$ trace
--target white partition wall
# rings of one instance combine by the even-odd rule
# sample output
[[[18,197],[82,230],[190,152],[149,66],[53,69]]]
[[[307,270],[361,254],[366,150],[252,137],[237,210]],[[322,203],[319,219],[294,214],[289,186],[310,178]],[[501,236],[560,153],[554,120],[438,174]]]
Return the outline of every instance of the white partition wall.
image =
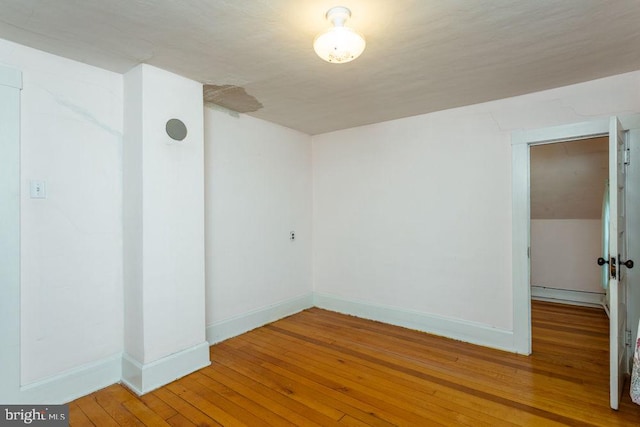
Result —
[[[124,209],[124,252],[125,350],[123,358],[123,381],[137,393],[144,393],[209,364],[209,346],[205,339],[204,207],[203,108],[201,84],[147,65],[139,65],[124,76],[124,125],[125,131],[123,155]],[[186,137],[180,141],[172,139],[166,131],[166,123],[171,119],[180,119],[186,127]]]

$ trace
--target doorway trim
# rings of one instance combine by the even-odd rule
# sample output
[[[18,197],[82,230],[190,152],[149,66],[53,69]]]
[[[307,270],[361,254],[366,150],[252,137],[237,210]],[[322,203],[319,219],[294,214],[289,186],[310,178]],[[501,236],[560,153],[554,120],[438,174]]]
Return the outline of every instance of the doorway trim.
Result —
[[[22,88],[22,73],[18,70],[0,66],[0,112],[3,124],[0,128],[0,138],[3,142],[0,146],[0,253],[2,259],[0,266],[0,281],[2,285],[2,296],[0,300],[0,339],[3,348],[0,352],[0,401],[6,404],[15,402],[20,390],[20,354],[19,350],[20,340],[19,306],[20,300],[20,92]]]
[[[513,346],[516,352],[522,354],[531,354],[531,316],[530,261],[529,257],[530,249],[530,145],[570,141],[590,138],[609,134],[610,117],[596,118],[591,121],[538,129],[516,131],[512,133],[512,247],[513,315]],[[640,128],[640,115],[634,115],[618,117],[624,129]]]

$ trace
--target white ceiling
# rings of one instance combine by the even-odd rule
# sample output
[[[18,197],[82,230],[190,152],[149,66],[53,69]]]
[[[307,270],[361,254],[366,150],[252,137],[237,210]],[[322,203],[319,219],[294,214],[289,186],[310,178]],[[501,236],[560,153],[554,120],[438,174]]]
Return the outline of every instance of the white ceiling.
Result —
[[[532,146],[530,153],[531,219],[601,219],[603,197],[605,188],[605,182],[608,177],[608,137],[602,137],[569,142]]]
[[[404,117],[547,89],[640,69],[640,1],[636,0],[455,0],[81,0],[0,0],[0,37],[121,73],[140,63],[147,63],[202,82],[225,88],[239,86],[260,109],[248,114],[312,134]],[[367,48],[360,58],[348,64],[328,64],[316,57],[311,45],[316,34],[329,26],[323,17],[327,9],[340,4],[351,8],[353,17],[349,24],[367,37]]]

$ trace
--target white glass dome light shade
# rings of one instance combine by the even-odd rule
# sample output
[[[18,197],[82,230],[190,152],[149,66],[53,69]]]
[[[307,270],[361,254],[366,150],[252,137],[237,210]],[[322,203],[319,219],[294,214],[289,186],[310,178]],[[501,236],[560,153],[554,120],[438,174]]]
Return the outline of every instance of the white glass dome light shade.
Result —
[[[314,49],[318,56],[324,60],[331,63],[344,63],[352,61],[362,54],[366,46],[364,38],[358,33],[352,29],[344,26],[345,21],[351,16],[349,9],[342,7],[334,7],[327,12],[326,17],[333,23],[333,27],[318,35],[314,41]]]
[[[324,60],[331,63],[344,63],[352,61],[362,54],[366,46],[366,43],[363,37],[350,28],[346,27],[334,27],[317,36],[314,42],[314,49],[317,55]]]

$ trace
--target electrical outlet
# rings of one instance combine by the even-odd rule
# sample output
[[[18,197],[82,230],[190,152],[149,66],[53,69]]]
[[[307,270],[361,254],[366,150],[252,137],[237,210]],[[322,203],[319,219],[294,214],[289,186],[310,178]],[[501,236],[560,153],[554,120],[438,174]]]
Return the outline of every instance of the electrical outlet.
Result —
[[[290,234],[289,240],[290,239],[292,241],[296,240],[295,239],[295,231],[291,231]]]

